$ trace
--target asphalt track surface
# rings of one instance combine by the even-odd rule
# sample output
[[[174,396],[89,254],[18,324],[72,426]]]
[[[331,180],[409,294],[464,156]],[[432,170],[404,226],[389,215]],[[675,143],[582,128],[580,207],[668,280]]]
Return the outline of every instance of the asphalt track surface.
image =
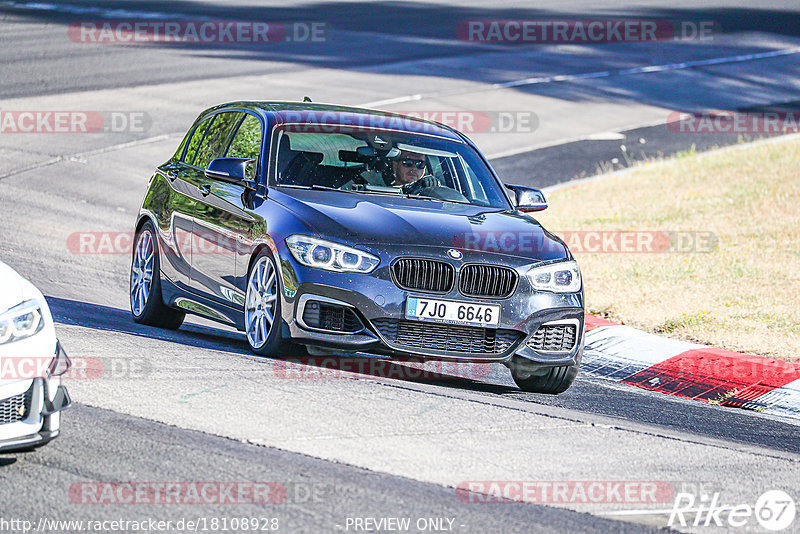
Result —
[[[8,519],[175,519],[203,517],[277,517],[282,531],[348,531],[346,518],[450,518],[458,532],[623,532],[666,527],[665,514],[608,515],[643,507],[632,503],[473,504],[459,501],[454,488],[464,480],[602,481],[633,480],[667,481],[675,488],[719,491],[726,504],[752,503],[767,489],[795,490],[800,484],[800,437],[795,422],[674,398],[581,375],[569,391],[557,397],[520,393],[503,367],[477,366],[433,378],[403,380],[404,364],[381,364],[373,372],[328,374],[320,365],[298,366],[288,376],[284,362],[250,356],[243,336],[194,318],[175,333],[134,325],[126,309],[128,254],[76,254],[64,244],[75,231],[129,231],[151,168],[168,155],[199,110],[222,101],[246,97],[297,99],[308,92],[316,99],[402,110],[536,110],[536,131],[476,132],[472,136],[506,180],[543,186],[628,165],[631,161],[736,142],[732,136],[672,136],[662,123],[670,110],[737,109],[792,107],[800,98],[800,63],[793,54],[750,62],[734,58],[800,46],[797,5],[787,2],[764,4],[757,9],[725,2],[617,3],[607,5],[545,2],[508,8],[498,3],[346,3],[290,4],[158,2],[120,2],[0,3],[3,109],[80,109],[145,111],[152,121],[147,130],[90,135],[0,135],[0,258],[34,282],[48,296],[61,338],[71,355],[103,365],[102,377],[68,383],[77,406],[65,414],[62,437],[36,452],[0,457],[0,517]],[[719,34],[712,43],[633,43],[584,46],[496,46],[458,41],[451,22],[473,18],[583,18],[621,16],[718,22]],[[323,22],[330,38],[319,43],[277,43],[273,47],[156,45],[140,46],[88,45],[69,42],[66,29],[72,22],[110,16],[135,18],[154,13],[166,18]],[[100,481],[273,481],[288,487],[287,500],[275,505],[93,505],[74,502],[71,486]],[[718,57],[731,58],[716,66],[497,88],[489,85],[524,79],[696,61]],[[755,520],[741,531],[759,531]]]

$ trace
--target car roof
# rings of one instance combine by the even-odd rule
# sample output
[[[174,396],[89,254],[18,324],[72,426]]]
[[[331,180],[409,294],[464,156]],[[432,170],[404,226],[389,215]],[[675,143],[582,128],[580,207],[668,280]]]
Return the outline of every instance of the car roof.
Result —
[[[272,115],[278,123],[293,123],[354,126],[367,128],[396,130],[437,136],[464,143],[464,137],[453,128],[440,123],[402,114],[365,108],[307,102],[265,101],[241,101],[223,104],[210,108],[207,112],[230,108],[242,108],[260,112],[265,115]]]

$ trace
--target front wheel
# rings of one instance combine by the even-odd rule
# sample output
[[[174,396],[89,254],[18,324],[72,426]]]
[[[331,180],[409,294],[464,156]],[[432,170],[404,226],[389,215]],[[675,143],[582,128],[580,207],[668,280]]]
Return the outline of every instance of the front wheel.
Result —
[[[514,381],[520,389],[526,392],[546,394],[559,394],[565,391],[572,385],[579,371],[579,365],[562,366],[539,369],[533,368],[531,364],[517,360],[514,360],[510,366],[512,377]]]
[[[262,250],[254,261],[248,277],[245,302],[245,328],[247,340],[251,350],[256,354],[280,357],[292,355],[297,351],[297,347],[289,341],[283,339],[281,331],[281,311],[280,286],[278,278],[278,272],[271,256],[267,250]]]
[[[173,330],[179,328],[185,317],[185,313],[168,307],[163,302],[161,289],[160,268],[160,261],[155,230],[153,223],[148,220],[136,234],[131,267],[130,282],[130,306],[134,321],[138,323]]]

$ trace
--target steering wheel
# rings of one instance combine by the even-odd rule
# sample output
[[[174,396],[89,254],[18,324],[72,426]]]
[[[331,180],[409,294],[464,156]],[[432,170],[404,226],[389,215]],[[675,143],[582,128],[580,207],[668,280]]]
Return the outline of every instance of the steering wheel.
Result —
[[[425,196],[436,199],[459,202],[469,202],[467,198],[462,194],[454,189],[441,185],[438,179],[431,175],[426,175],[411,184],[404,185],[402,189],[405,194]]]

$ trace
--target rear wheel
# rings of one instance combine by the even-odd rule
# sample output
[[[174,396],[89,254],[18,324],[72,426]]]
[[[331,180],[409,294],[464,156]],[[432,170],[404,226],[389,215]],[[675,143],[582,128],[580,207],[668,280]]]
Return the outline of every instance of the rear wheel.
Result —
[[[134,245],[130,279],[130,306],[134,321],[138,323],[173,330],[179,328],[185,317],[185,313],[168,307],[163,302],[161,289],[160,268],[160,262],[155,229],[151,221],[147,221],[137,233],[134,241]]]
[[[578,373],[579,365],[564,366],[544,368],[535,368],[533,364],[520,361],[522,359],[515,359],[510,366],[512,377],[519,388],[527,392],[547,394],[559,394],[567,390],[573,383]]]
[[[248,276],[245,303],[245,328],[247,340],[252,351],[257,354],[279,357],[294,355],[298,351],[298,347],[292,343],[283,339],[281,329],[281,301],[279,291],[280,286],[278,278],[278,272],[271,256],[267,250],[262,250],[254,261]]]

